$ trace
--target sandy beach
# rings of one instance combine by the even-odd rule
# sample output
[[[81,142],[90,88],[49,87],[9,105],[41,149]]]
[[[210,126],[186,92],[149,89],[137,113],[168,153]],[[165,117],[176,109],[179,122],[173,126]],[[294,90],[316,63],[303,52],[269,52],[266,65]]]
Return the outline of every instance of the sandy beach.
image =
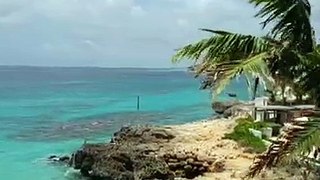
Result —
[[[226,139],[224,137],[226,133],[230,133],[236,125],[236,118],[225,119],[203,120],[203,121],[179,125],[165,126],[147,126],[125,127],[115,133],[113,138],[110,143],[102,144],[88,144],[81,148],[76,154],[73,161],[75,161],[74,167],[79,167],[86,174],[97,177],[107,177],[112,173],[114,178],[119,178],[125,172],[129,179],[160,179],[173,179],[172,176],[179,180],[185,177],[198,180],[227,179],[241,180],[245,177],[256,155],[248,148],[239,146],[235,141]],[[287,167],[264,170],[256,179],[262,179],[266,180],[277,179],[301,179],[294,170]],[[119,167],[119,170],[114,171],[114,166]],[[153,174],[157,172],[161,174]],[[160,171],[158,167],[162,168]]]
[[[198,180],[227,179],[243,179],[253,161],[255,154],[250,152],[246,152],[245,148],[241,147],[234,141],[223,138],[225,133],[231,132],[236,124],[235,118],[231,119],[208,120],[206,121],[166,127],[178,134],[179,135],[170,142],[175,145],[175,149],[177,152],[182,151],[192,151],[201,156],[203,156],[216,159],[224,164],[220,172],[205,173],[203,176],[194,178]],[[261,176],[254,178],[257,179],[301,179],[301,178],[292,174],[286,169],[277,168],[277,169],[268,170],[262,173]]]
[[[225,163],[225,168],[222,172],[208,173],[203,177],[196,178],[198,179],[220,179],[240,178],[239,176],[243,175],[247,171],[250,164],[253,160],[255,154],[244,153],[244,149],[238,146],[236,142],[227,139],[223,139],[225,133],[230,133],[235,125],[234,119],[223,119],[219,120],[215,120],[203,122],[199,122],[175,126],[171,126],[172,130],[180,135],[173,139],[172,144],[176,144],[176,151],[192,151],[200,155],[204,156],[213,157]]]

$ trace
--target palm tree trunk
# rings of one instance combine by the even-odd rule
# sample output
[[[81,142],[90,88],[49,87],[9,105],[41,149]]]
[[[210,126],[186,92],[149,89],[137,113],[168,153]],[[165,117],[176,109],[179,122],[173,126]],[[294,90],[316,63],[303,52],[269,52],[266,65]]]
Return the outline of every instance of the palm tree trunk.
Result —
[[[315,107],[313,116],[318,117],[320,117],[320,88],[319,90],[315,90],[314,93],[313,97],[314,101],[314,103]]]
[[[281,89],[282,102],[284,106],[286,103],[285,90],[285,84],[282,84]]]
[[[299,93],[296,97],[297,97],[297,103],[299,104],[303,102],[303,95]]]
[[[319,112],[320,108],[320,89],[318,93],[317,91],[315,94],[315,104],[314,102],[315,106],[315,110],[318,110]]]
[[[257,91],[259,83],[259,77],[257,77],[256,76],[254,85],[253,90],[253,95],[252,100],[255,100],[257,93]]]

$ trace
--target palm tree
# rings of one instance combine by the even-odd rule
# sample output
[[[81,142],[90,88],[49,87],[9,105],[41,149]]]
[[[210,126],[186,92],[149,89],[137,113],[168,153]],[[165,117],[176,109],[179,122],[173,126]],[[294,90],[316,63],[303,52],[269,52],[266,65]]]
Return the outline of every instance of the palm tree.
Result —
[[[258,78],[263,83],[270,86],[272,81],[280,79],[289,84],[295,79],[301,75],[301,70],[299,67],[301,54],[305,54],[313,51],[313,30],[310,23],[310,18],[311,8],[309,2],[305,0],[251,0],[248,1],[261,9],[255,16],[264,20],[261,23],[263,28],[272,25],[269,33],[263,37],[259,37],[234,33],[223,31],[204,29],[200,29],[207,32],[213,33],[212,37],[200,41],[186,46],[180,49],[173,58],[173,62],[177,63],[182,60],[189,59],[194,60],[196,76],[206,76],[210,83],[206,82],[216,95],[222,92],[227,85],[236,77],[243,74],[250,86],[253,78]]]
[[[316,45],[315,34],[310,22],[311,10],[311,6],[308,0],[249,0],[250,3],[260,9],[255,17],[263,19],[261,23],[263,28],[270,28],[269,33],[263,37],[206,29],[200,29],[214,34],[210,37],[186,46],[180,49],[173,58],[173,62],[179,62],[186,59],[190,59],[194,61],[194,69],[196,76],[203,76],[207,77],[206,85],[213,89],[214,94],[220,94],[231,80],[240,75],[245,76],[249,85],[254,77],[263,83],[270,86],[279,86],[283,89],[288,85],[295,85],[294,88],[309,94],[314,100],[316,107],[320,107],[320,46]],[[306,160],[305,155],[310,153],[313,147],[320,147],[320,118],[310,118],[310,121],[301,121],[295,120],[286,126],[288,126],[278,138],[268,149],[264,154],[257,156],[255,162],[251,167],[248,176],[252,177],[258,174],[262,169],[276,165],[282,162],[290,162]]]
[[[315,49],[312,53],[307,54],[306,56],[302,57],[303,61],[303,73],[300,79],[301,86],[303,90],[310,93],[314,99],[314,103],[315,103],[317,109],[319,109],[320,107],[320,57],[320,45],[317,45]]]
[[[267,151],[262,154],[257,156],[253,164],[250,168],[248,175],[248,177],[253,177],[260,173],[263,169],[278,165],[280,163],[285,162],[289,164],[295,163],[296,164],[306,163],[307,165],[314,164],[320,164],[316,159],[320,151],[320,122],[319,113],[314,113],[313,116],[315,117],[310,117],[308,121],[294,120],[286,125],[283,132],[272,145],[268,147]],[[304,73],[300,80],[304,90],[310,92],[315,99],[316,108],[320,107],[320,60],[320,50],[319,46],[313,51],[315,52],[310,53],[303,57],[304,61],[303,60]],[[313,158],[307,157],[312,153],[316,153]],[[314,167],[318,170],[319,170],[319,167]],[[313,152],[314,149],[317,149],[317,151]]]

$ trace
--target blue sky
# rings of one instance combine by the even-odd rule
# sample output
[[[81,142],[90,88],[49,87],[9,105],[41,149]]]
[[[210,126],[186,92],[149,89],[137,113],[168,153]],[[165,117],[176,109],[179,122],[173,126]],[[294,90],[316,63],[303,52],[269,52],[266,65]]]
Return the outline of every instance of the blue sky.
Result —
[[[170,59],[175,49],[185,44],[207,36],[208,34],[198,31],[198,28],[205,28],[232,30],[237,32],[258,35],[263,33],[259,25],[259,20],[252,18],[256,10],[245,0],[0,0],[0,65],[25,65],[48,66],[93,66],[116,67],[172,67]],[[320,34],[320,0],[310,0],[313,6],[313,21],[316,29]]]

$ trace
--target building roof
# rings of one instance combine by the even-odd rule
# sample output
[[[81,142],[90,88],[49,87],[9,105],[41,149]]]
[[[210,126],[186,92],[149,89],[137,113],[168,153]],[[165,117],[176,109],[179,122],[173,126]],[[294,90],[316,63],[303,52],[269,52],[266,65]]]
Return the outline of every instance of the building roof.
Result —
[[[315,105],[297,105],[292,107],[296,108],[294,109],[314,109],[315,107]]]
[[[302,110],[309,109],[313,109],[316,107],[313,105],[301,105],[291,106],[275,105],[267,105],[265,106],[256,106],[254,107],[258,110],[280,110],[284,111],[293,110]]]
[[[256,106],[254,107],[258,110],[287,110],[285,111],[289,110],[293,110],[295,108],[293,107],[288,106],[276,105],[269,105],[265,106]]]

